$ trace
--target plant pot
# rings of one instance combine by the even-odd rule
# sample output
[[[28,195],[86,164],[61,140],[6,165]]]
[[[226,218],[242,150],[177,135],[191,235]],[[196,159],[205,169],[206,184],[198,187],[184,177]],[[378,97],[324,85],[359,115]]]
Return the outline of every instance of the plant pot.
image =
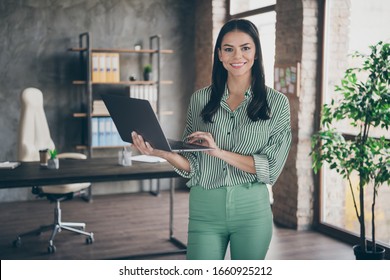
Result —
[[[151,81],[152,79],[152,72],[145,72],[143,73],[144,79],[144,81]]]
[[[48,162],[47,168],[50,169],[59,169],[59,159],[57,158],[53,159],[49,159]]]
[[[361,249],[360,245],[354,245],[353,248],[356,259],[357,260],[384,260],[385,256],[385,250],[384,248],[377,245],[376,248],[376,253],[372,252],[371,248],[369,245],[367,252],[363,252]]]

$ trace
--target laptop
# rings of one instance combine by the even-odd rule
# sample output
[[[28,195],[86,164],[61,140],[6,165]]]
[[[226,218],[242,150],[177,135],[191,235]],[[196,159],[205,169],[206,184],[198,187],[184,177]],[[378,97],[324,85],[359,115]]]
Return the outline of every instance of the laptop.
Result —
[[[131,132],[135,131],[142,136],[144,140],[150,143],[152,147],[156,149],[175,152],[198,151],[212,150],[212,148],[194,144],[187,143],[179,140],[167,139],[161,127],[156,115],[151,106],[148,100],[132,98],[113,94],[101,94],[102,99],[105,104],[114,123],[123,141],[130,143],[132,142]]]

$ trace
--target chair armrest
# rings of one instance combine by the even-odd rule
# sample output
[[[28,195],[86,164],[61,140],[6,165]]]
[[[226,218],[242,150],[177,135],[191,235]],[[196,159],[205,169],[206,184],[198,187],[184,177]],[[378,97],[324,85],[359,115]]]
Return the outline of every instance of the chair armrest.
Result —
[[[87,159],[87,156],[83,154],[79,153],[61,153],[57,155],[58,158],[63,159]]]

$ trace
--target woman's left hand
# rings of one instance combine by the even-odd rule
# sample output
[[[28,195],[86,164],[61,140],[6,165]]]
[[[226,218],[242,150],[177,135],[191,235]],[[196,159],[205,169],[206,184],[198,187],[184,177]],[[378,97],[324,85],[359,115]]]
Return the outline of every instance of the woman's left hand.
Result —
[[[217,146],[213,137],[211,133],[207,132],[197,131],[187,136],[187,142],[193,144],[195,144],[212,148],[212,150],[203,151],[206,153],[213,156],[218,156],[218,155],[221,151],[218,146]]]
[[[252,174],[256,174],[254,159],[252,155],[244,155],[229,151],[224,150],[219,148],[215,142],[212,134],[207,132],[198,131],[191,134],[187,136],[187,142],[195,144],[209,147],[214,149],[203,151],[203,152],[218,158],[235,167],[239,169]]]

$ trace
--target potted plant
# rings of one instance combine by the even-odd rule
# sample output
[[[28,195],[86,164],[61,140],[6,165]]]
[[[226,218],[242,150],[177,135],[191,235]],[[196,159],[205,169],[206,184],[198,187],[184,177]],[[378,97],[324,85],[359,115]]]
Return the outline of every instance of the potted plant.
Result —
[[[143,72],[144,80],[146,81],[150,81],[152,78],[152,68],[151,64],[148,64],[144,66]]]
[[[59,160],[57,156],[58,154],[56,149],[50,149],[49,152],[50,157],[48,161],[48,168],[51,169],[58,169],[59,167]]]
[[[333,98],[330,103],[323,105],[321,119],[321,130],[312,136],[312,150],[310,154],[313,159],[313,169],[316,174],[324,162],[328,163],[330,169],[335,169],[337,173],[347,180],[351,193],[356,215],[360,225],[360,243],[354,246],[356,259],[367,259],[384,258],[384,248],[378,246],[375,237],[375,205],[379,187],[385,183],[390,184],[390,140],[384,136],[378,137],[372,137],[369,130],[376,127],[388,130],[390,125],[390,48],[388,43],[380,42],[370,47],[371,52],[368,56],[357,52],[352,56],[363,59],[363,64],[359,67],[347,69],[340,85],[335,87],[335,91],[339,93],[339,98]],[[347,120],[350,125],[358,129],[358,134],[348,139],[331,126],[341,120]],[[365,211],[365,206],[371,207],[372,245],[367,245]],[[365,202],[364,191],[368,185],[372,186],[373,197],[372,201]],[[356,197],[351,180],[352,174],[357,174],[359,179]],[[359,79],[361,74],[366,75],[365,79]]]

